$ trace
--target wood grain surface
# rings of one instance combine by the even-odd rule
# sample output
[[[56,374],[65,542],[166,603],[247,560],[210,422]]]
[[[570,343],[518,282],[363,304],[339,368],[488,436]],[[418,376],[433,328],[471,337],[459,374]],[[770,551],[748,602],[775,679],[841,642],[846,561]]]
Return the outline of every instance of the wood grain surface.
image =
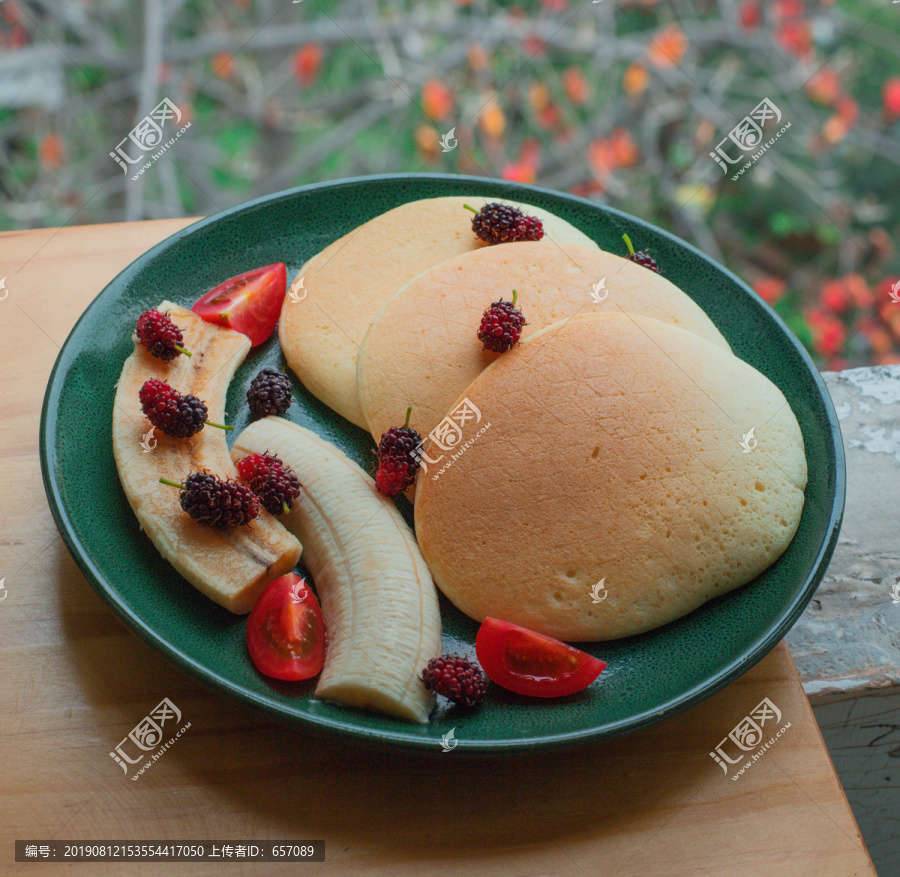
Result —
[[[85,582],[55,529],[42,489],[38,451],[39,408],[52,364],[68,332],[88,303],[120,269],[189,219],[0,234],[0,278],[6,276],[7,296],[0,304],[0,573],[7,594],[0,604],[0,873],[96,875],[217,874],[465,875],[618,875],[622,877],[698,877],[702,875],[821,877],[875,875],[784,642],[742,678],[698,706],[643,732],[584,748],[499,759],[472,759],[455,752],[411,756],[359,748],[281,725],[198,684],[125,628]],[[264,839],[325,840],[326,862],[318,864],[15,864],[13,841],[23,839],[208,839],[237,843]],[[143,776],[131,781],[109,756],[111,750],[164,696],[176,703],[190,727]],[[736,781],[725,775],[708,753],[765,697],[777,704],[789,729]]]

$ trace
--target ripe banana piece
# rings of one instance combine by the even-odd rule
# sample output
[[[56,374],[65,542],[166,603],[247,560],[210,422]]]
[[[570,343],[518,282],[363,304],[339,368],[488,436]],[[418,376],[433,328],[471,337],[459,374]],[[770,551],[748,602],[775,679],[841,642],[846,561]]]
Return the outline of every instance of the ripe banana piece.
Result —
[[[148,350],[137,344],[125,363],[116,388],[112,429],[113,452],[121,484],[142,528],[160,553],[184,578],[217,603],[237,614],[247,614],[266,585],[295,567],[301,552],[301,544],[272,516],[262,509],[260,517],[246,526],[220,530],[194,521],[181,509],[178,490],[159,483],[161,477],[182,483],[187,474],[205,469],[225,479],[238,477],[228,450],[225,431],[207,426],[190,438],[175,438],[153,429],[141,408],[138,391],[146,380],[154,378],[165,381],[182,394],[194,394],[207,404],[209,421],[223,423],[225,399],[231,379],[250,348],[250,339],[241,333],[208,323],[191,311],[164,300],[157,309],[168,314],[184,335],[183,345],[193,356],[180,355],[168,363],[152,356]]]
[[[245,428],[233,443],[232,456],[235,461],[254,452],[275,454],[294,470],[303,488],[291,511],[281,519],[304,544],[303,561],[311,574],[319,596],[329,637],[325,663],[315,692],[316,696],[426,724],[435,695],[426,689],[419,676],[429,661],[442,653],[441,623],[436,589],[412,532],[392,501],[378,492],[372,479],[340,450],[311,431],[278,417],[266,417]]]

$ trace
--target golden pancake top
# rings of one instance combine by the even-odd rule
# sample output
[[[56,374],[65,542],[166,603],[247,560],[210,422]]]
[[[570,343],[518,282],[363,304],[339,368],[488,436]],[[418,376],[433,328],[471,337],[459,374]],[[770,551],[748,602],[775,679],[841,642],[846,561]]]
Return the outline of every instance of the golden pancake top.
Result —
[[[455,434],[426,444],[426,469],[418,475],[415,511],[416,536],[436,583],[457,607],[478,621],[491,615],[570,641],[609,639],[640,633],[678,618],[712,598],[748,582],[774,562],[793,538],[803,506],[807,472],[801,431],[782,393],[762,374],[721,347],[684,330],[639,314],[580,315],[542,330],[486,368],[465,391],[466,406],[455,406],[450,421],[466,420]]]
[[[351,422],[366,427],[356,388],[356,361],[359,345],[377,312],[398,289],[415,276],[441,262],[462,253],[488,246],[476,238],[471,228],[473,214],[462,206],[467,203],[477,210],[489,200],[481,196],[450,196],[414,201],[385,212],[333,242],[303,266],[297,277],[303,277],[305,294],[285,298],[279,325],[279,339],[289,365],[311,393]],[[540,246],[594,245],[586,235],[543,209],[515,202],[510,202],[543,220],[545,233]],[[521,246],[517,243],[494,246]]]
[[[570,245],[562,248],[524,241],[515,245],[488,247],[455,257],[419,275],[391,298],[377,316],[364,339],[358,363],[359,397],[369,430],[377,441],[389,427],[403,423],[407,406],[412,406],[411,425],[425,437],[442,419],[456,398],[499,354],[484,350],[476,335],[483,311],[501,297],[510,301],[514,287],[518,294],[517,305],[526,317],[523,339],[556,321],[580,313],[639,313],[682,327],[729,351],[727,342],[699,306],[669,280],[618,255],[592,247]]]

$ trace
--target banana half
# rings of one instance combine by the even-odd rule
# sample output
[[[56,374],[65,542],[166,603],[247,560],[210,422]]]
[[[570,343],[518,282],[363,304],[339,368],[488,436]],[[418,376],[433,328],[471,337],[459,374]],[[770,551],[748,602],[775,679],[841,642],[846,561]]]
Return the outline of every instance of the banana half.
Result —
[[[182,394],[194,394],[207,404],[209,421],[223,423],[226,394],[233,375],[251,347],[246,335],[208,323],[191,311],[164,300],[157,309],[168,314],[184,335],[184,346],[193,356],[180,355],[167,364],[138,344],[126,361],[117,384],[113,412],[112,439],[114,456],[121,484],[142,528],[159,552],[182,576],[212,600],[236,614],[247,614],[266,585],[295,567],[301,552],[301,544],[272,516],[262,509],[260,517],[246,526],[221,531],[193,520],[181,509],[178,489],[158,483],[161,477],[180,482],[190,473],[205,469],[225,479],[238,477],[228,451],[225,431],[207,425],[190,439],[175,438],[155,431],[141,409],[138,392],[146,380],[154,378],[165,381]]]
[[[434,703],[434,694],[426,689],[419,676],[429,661],[441,655],[441,623],[436,589],[413,534],[392,501],[378,492],[371,477],[332,444],[308,430],[282,418],[266,417],[248,426],[235,440],[231,454],[235,462],[252,453],[275,453],[296,473],[303,490],[283,522],[304,544],[303,561],[313,578],[326,621],[328,644],[324,667],[314,694],[355,707],[367,708],[425,724]]]

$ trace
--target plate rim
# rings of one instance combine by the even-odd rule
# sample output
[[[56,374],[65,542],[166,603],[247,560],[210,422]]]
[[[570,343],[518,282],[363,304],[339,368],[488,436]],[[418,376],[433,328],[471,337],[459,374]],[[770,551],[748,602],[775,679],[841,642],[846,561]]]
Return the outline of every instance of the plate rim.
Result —
[[[39,451],[43,485],[54,522],[70,554],[94,591],[134,633],[201,682],[292,727],[329,737],[403,751],[442,751],[438,739],[352,725],[352,719],[340,721],[306,713],[291,713],[186,655],[144,621],[114,592],[102,571],[94,565],[81,539],[76,538],[69,513],[58,490],[55,465],[58,461],[55,445],[60,390],[58,376],[69,364],[71,357],[70,342],[104,294],[171,246],[202,229],[240,213],[325,188],[331,189],[386,180],[453,182],[496,186],[500,194],[486,196],[516,200],[516,194],[536,193],[567,200],[645,228],[712,266],[745,292],[782,331],[810,373],[828,420],[828,436],[835,450],[834,499],[812,570],[791,602],[781,612],[775,624],[721,670],[658,707],[594,728],[526,737],[471,741],[459,738],[456,749],[469,754],[499,755],[584,745],[634,732],[684,711],[717,693],[760,661],[778,644],[803,612],[825,574],[839,537],[846,499],[846,461],[840,427],[833,401],[810,355],[774,309],[752,291],[738,276],[686,241],[664,229],[618,209],[575,195],[539,186],[470,175],[402,172],[347,177],[299,186],[255,198],[194,221],[155,244],[122,269],[97,293],[72,326],[56,357],[44,391],[39,428]]]

